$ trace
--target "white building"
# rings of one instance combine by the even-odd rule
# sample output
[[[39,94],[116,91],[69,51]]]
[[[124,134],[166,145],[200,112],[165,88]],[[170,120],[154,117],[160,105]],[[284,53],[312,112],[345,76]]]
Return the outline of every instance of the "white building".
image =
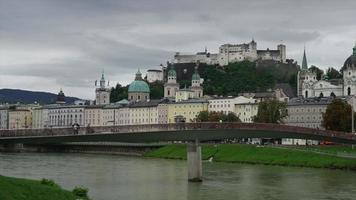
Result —
[[[235,113],[236,115],[242,122],[247,123],[251,123],[253,122],[253,118],[257,115],[258,111],[258,102],[257,104],[256,100],[251,100],[250,102],[244,103],[235,104]]]
[[[322,122],[323,118],[322,115],[326,110],[328,105],[332,102],[333,98],[329,97],[327,98],[297,98],[293,99],[287,104],[288,116],[284,119],[284,123],[287,125],[302,127],[312,128],[325,129],[322,126]],[[318,144],[318,142],[313,140],[282,138],[282,144],[287,145],[295,145]]]
[[[341,70],[343,74],[343,79],[326,80],[328,79],[328,77],[324,77],[325,80],[316,80],[316,74],[308,69],[307,61],[305,51],[303,56],[302,69],[298,73],[298,96],[303,96],[304,98],[317,97],[342,96],[350,96],[356,94],[356,45],[353,49],[353,54],[347,58]]]
[[[110,89],[108,88],[106,88],[106,81],[104,77],[104,73],[103,72],[100,80],[99,87],[95,89],[96,97],[96,105],[105,105],[110,104]],[[95,86],[97,86],[97,82],[96,80]]]
[[[257,50],[257,44],[253,39],[250,43],[244,44],[224,44],[219,47],[219,53],[215,54],[208,53],[206,49],[205,52],[199,52],[194,55],[183,55],[176,53],[174,57],[174,63],[194,63],[198,62],[212,65],[214,64],[218,64],[222,66],[228,65],[230,63],[239,62],[245,60],[255,61],[260,59],[261,60],[273,60],[281,62],[286,62],[286,46],[282,44],[278,45],[276,50],[270,50],[268,47],[267,50]]]
[[[157,81],[162,82],[164,77],[163,72],[162,70],[150,69],[148,70],[147,71],[147,81],[150,83],[156,82]]]
[[[235,113],[235,105],[238,104],[240,104],[252,102],[256,102],[257,101],[251,98],[247,98],[243,96],[239,96],[237,97],[217,97],[208,100],[209,102],[208,111],[211,112],[221,112],[225,114],[232,113],[234,113],[237,115],[237,113]]]
[[[8,107],[0,107],[0,129],[8,129]]]
[[[85,121],[84,120],[84,114],[85,106],[81,105],[71,105],[67,106],[51,106],[45,107],[48,109],[48,113],[49,127],[70,127],[77,122],[80,126],[84,126]]]
[[[102,119],[103,119],[102,115],[104,106],[98,105],[95,105],[91,106],[86,106],[84,110],[84,115],[85,119],[84,126],[104,126],[107,124],[103,124]]]
[[[158,104],[159,104],[161,100],[150,100],[152,101],[144,102],[136,102],[129,105],[129,113],[131,124],[130,122],[131,125],[148,124],[157,124],[158,122]]]

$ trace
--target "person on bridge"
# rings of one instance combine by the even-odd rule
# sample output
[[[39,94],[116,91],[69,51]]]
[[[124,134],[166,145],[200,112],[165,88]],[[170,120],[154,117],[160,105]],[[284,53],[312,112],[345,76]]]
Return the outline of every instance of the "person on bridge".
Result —
[[[74,123],[72,126],[73,128],[74,134],[77,135],[79,134],[80,125],[78,123]]]

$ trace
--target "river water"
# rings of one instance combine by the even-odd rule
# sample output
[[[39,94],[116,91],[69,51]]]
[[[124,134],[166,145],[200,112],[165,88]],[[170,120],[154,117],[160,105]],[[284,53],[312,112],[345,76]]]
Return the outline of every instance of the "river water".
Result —
[[[66,189],[71,189],[77,186],[83,186],[89,188],[89,194],[93,200],[165,200],[225,199],[260,200],[266,199],[281,200],[335,199],[356,200],[356,172],[347,171],[273,166],[203,162],[204,181],[200,183],[187,183],[186,161],[157,159],[111,155],[75,154],[41,153],[0,153],[0,174],[6,176],[21,177],[35,179],[48,178],[54,180]]]

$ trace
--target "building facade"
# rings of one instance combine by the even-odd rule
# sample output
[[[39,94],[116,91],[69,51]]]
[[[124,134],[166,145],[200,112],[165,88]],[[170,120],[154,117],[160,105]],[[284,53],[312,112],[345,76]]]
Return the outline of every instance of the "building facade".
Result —
[[[195,122],[198,115],[201,111],[208,111],[208,102],[207,100],[199,99],[191,99],[189,100],[177,102],[172,102],[168,103],[168,115],[167,119],[168,123],[185,122]]]
[[[99,87],[95,89],[96,97],[96,105],[105,105],[110,104],[110,89],[108,88],[106,88],[106,81],[104,75],[104,73],[103,72],[101,78],[99,82]],[[96,83],[95,85],[97,85]]]
[[[305,51],[303,56],[302,69],[298,73],[297,84],[298,96],[303,96],[304,98],[338,96],[351,96],[356,94],[356,45],[354,46],[352,55],[347,58],[341,70],[343,74],[343,79],[338,79],[328,80],[328,76],[324,76],[322,80],[316,80],[316,73],[311,71],[308,67],[307,62]]]
[[[8,113],[8,117],[9,129],[21,129],[32,128],[32,114],[30,110],[28,109],[16,109],[12,110],[9,110]]]
[[[173,67],[174,66],[170,66],[167,75],[167,81],[164,85],[164,97],[167,98],[175,98],[176,94],[176,93],[179,89],[179,84],[177,82],[177,76],[176,72]]]
[[[225,44],[220,46],[218,54],[214,54],[208,53],[206,49],[205,52],[200,52],[194,55],[183,55],[176,53],[174,57],[174,63],[194,63],[198,62],[213,65],[217,64],[221,66],[225,66],[230,63],[239,62],[245,60],[255,61],[258,60],[273,60],[281,62],[286,62],[286,46],[282,44],[278,45],[276,50],[271,50],[268,48],[265,50],[257,50],[257,43],[253,40],[249,43],[245,44]]]
[[[5,107],[0,107],[0,129],[8,129],[8,107],[7,107],[3,106]]]
[[[147,81],[150,83],[157,82],[155,81],[162,82],[164,78],[163,72],[162,70],[150,69],[148,70],[147,71]]]
[[[128,95],[129,101],[133,102],[144,101],[148,101],[150,97],[150,89],[147,83],[142,79],[142,75],[139,69],[138,72],[137,71],[135,79],[129,86],[128,91]]]
[[[81,105],[70,105],[66,106],[49,106],[45,108],[48,109],[48,127],[70,127],[76,123],[80,125],[80,126],[84,126],[85,123],[84,118],[84,114],[85,106]]]

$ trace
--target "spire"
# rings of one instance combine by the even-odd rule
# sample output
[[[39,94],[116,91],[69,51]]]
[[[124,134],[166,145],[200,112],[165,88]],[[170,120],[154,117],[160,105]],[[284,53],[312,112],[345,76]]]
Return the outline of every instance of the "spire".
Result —
[[[304,51],[302,65],[302,69],[307,70],[308,68],[307,60],[306,55],[305,47],[304,46]]]
[[[355,45],[353,49],[353,55],[356,56],[356,43],[355,41]]]
[[[104,75],[104,70],[102,70],[102,73],[101,80],[105,80]]]
[[[140,70],[139,68],[136,74],[135,80],[142,80],[142,75],[140,71]]]

